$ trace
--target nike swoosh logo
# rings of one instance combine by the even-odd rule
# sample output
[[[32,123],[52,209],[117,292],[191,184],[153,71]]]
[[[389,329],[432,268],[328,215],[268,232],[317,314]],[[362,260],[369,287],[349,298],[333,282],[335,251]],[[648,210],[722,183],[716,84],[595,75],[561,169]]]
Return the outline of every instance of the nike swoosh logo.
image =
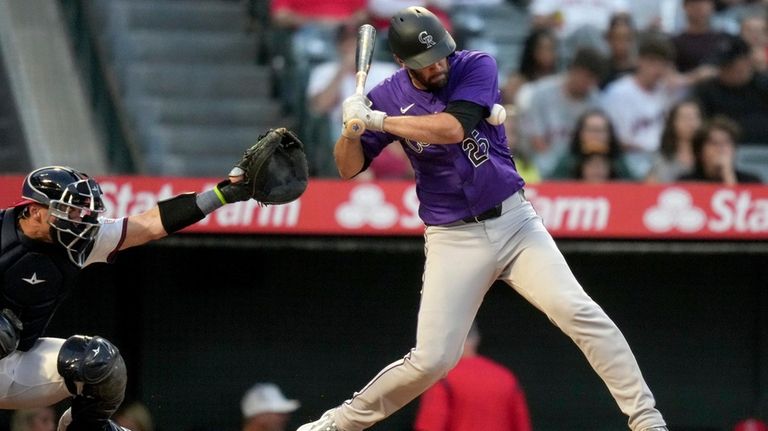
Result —
[[[404,114],[416,104],[414,103],[411,104],[405,107],[400,107],[400,110],[401,114]]]
[[[23,278],[21,279],[31,285],[34,285],[42,283],[46,281],[47,280],[39,279],[37,278],[36,273],[33,273],[32,277],[28,278]]]

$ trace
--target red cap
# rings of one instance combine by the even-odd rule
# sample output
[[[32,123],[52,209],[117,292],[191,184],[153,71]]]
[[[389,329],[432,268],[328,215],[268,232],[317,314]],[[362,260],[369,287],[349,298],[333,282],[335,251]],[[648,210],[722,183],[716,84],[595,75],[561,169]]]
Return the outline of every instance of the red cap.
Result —
[[[12,205],[12,207],[16,207],[25,206],[30,204],[35,203],[35,201],[25,198],[21,198],[21,199]]]
[[[761,420],[757,419],[745,419],[736,424],[732,431],[768,431],[768,424]]]

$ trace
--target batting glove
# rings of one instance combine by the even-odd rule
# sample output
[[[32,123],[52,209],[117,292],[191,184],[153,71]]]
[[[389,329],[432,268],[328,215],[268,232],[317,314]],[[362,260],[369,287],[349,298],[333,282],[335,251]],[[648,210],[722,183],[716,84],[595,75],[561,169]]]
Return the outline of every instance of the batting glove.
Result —
[[[382,131],[384,119],[387,116],[385,112],[371,109],[370,107],[371,103],[369,99],[359,95],[353,95],[344,100],[342,104],[342,118],[345,125],[350,119],[361,119],[365,124],[367,129],[378,131]]]

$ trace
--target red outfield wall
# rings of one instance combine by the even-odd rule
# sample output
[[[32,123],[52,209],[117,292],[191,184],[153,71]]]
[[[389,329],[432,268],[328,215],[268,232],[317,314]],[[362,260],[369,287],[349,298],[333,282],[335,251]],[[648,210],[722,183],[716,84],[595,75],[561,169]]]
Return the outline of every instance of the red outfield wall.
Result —
[[[555,237],[565,238],[614,239],[707,239],[752,240],[768,239],[768,186],[725,187],[703,184],[648,185],[625,183],[614,183],[602,185],[551,182],[527,186],[526,193]],[[421,235],[424,227],[417,214],[418,204],[414,184],[408,181],[350,182],[328,180],[312,180],[304,196],[289,205],[260,207],[256,202],[240,203],[223,208],[187,231],[199,233],[358,235]],[[152,206],[157,201],[185,191],[202,191],[216,184],[216,179],[201,179],[121,176],[98,178],[106,198],[107,217],[119,217],[140,212]],[[22,176],[0,176],[0,206],[7,206],[18,200]]]

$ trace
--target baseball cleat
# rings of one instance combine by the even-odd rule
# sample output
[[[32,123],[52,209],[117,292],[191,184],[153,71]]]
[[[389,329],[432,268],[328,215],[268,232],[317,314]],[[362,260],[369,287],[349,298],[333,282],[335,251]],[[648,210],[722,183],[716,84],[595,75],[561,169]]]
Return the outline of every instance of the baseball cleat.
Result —
[[[337,426],[332,417],[333,409],[327,411],[322,415],[320,419],[314,422],[308,423],[301,426],[296,431],[343,431]]]
[[[665,426],[660,426],[656,427],[646,428],[645,429],[641,431],[669,431],[667,427]]]

